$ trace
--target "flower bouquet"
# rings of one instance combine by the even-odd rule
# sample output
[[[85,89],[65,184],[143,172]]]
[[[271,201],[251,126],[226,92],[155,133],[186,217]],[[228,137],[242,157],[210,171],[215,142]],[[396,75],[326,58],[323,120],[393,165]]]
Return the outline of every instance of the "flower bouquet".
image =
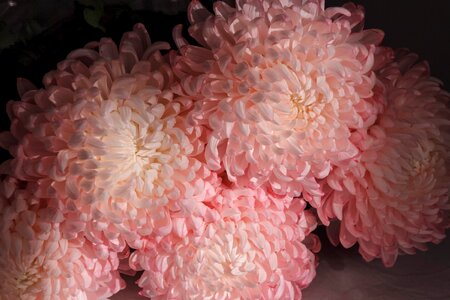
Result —
[[[450,220],[449,94],[442,89],[440,81],[430,76],[428,65],[411,52],[381,46],[383,31],[363,28],[364,8],[353,4],[326,8],[323,0],[237,0],[233,5],[218,0],[210,12],[197,0],[191,0],[188,10],[189,34],[195,41],[189,42],[180,25],[173,29],[174,50],[165,42],[152,42],[143,24],[137,24],[117,45],[107,37],[74,51],[43,78],[43,89],[22,78],[17,81],[21,101],[9,101],[7,108],[12,128],[0,135],[0,145],[13,156],[0,166],[0,293],[4,299],[106,299],[126,286],[120,275],[143,271],[138,283],[142,295],[154,299],[301,299],[301,292],[315,277],[320,242],[314,231],[317,226],[326,226],[329,240],[347,248],[357,245],[364,260],[380,258],[386,266],[393,266],[399,254],[412,254],[444,239]]]

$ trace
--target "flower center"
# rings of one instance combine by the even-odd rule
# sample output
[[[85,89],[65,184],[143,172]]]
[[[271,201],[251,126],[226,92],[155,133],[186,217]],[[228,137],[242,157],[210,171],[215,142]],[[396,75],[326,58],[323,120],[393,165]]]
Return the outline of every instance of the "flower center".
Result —
[[[412,158],[410,160],[410,164],[411,168],[410,175],[413,177],[420,175],[427,171],[433,164],[434,157],[433,153],[428,153],[421,158],[422,159]]]
[[[299,111],[301,110],[303,105],[302,106],[303,98],[301,96],[296,93],[292,94],[291,93],[290,100],[291,102],[294,108],[295,108]]]
[[[151,128],[137,126],[133,121],[128,124],[120,124],[115,128],[110,128],[106,134],[100,140],[105,150],[97,159],[99,163],[97,174],[96,185],[105,188],[109,188],[116,187],[121,185],[126,186],[130,183],[134,182],[138,186],[128,187],[131,189],[136,188],[140,191],[145,186],[151,185],[157,177],[164,163],[167,159],[165,140],[167,140],[166,134],[159,128]]]
[[[19,274],[15,277],[14,277],[18,290],[23,291],[21,292],[27,291],[27,289],[37,283],[39,279],[38,270],[38,264],[36,260],[36,258],[29,267],[24,271]]]
[[[292,107],[296,113],[296,117],[299,118],[305,118],[312,113],[313,105],[311,105],[315,102],[310,101],[306,101],[306,99],[297,93],[294,93],[290,95],[290,100]]]
[[[246,254],[241,253],[241,250],[231,236],[227,236],[221,240],[225,243],[221,247],[217,244],[206,250],[206,255],[209,261],[206,265],[209,267],[205,272],[207,278],[220,278],[221,282],[226,284],[229,288],[240,286],[243,284],[243,275],[245,277],[247,273],[253,271],[253,269],[247,265],[248,258]]]

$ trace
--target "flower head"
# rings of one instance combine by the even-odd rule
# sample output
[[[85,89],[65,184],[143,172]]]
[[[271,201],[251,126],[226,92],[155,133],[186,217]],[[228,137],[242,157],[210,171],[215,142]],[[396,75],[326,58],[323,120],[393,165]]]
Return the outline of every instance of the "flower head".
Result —
[[[188,13],[191,24],[189,32],[202,46],[189,46],[181,36],[179,26],[175,31],[175,40],[180,49],[178,55],[171,55],[175,73],[180,79],[180,93],[195,101],[195,109],[188,115],[193,123],[203,127],[209,132],[206,142],[205,157],[209,168],[213,170],[225,170],[229,179],[239,185],[253,187],[268,186],[276,193],[298,196],[302,191],[309,200],[313,196],[316,206],[322,194],[316,180],[327,176],[333,165],[357,155],[357,149],[350,140],[351,130],[368,127],[378,111],[366,109],[375,96],[373,90],[376,81],[372,71],[375,47],[382,40],[383,34],[375,30],[362,30],[363,10],[351,4],[341,8],[324,8],[324,1],[238,0],[234,9],[221,0],[214,4],[214,14],[209,13],[198,1],[192,1]]]
[[[285,197],[271,195],[261,190],[221,188],[214,197],[210,199],[209,205],[216,214],[216,221],[209,222],[199,219],[197,225],[201,230],[193,231],[179,226],[173,235],[168,235],[158,242],[148,240],[144,248],[134,252],[130,258],[131,266],[138,270],[143,269],[144,273],[138,283],[143,289],[142,294],[155,299],[301,299],[301,289],[307,286],[315,275],[315,256],[302,242],[315,226],[315,220],[312,215],[304,211],[306,202]]]
[[[336,242],[340,241],[347,248],[357,242],[361,253],[366,260],[380,257],[387,266],[393,265],[399,253],[414,254],[416,249],[425,250],[428,242],[439,243],[445,236],[445,229],[449,227],[450,204],[449,200],[450,172],[449,142],[450,110],[448,106],[449,94],[440,88],[440,82],[430,76],[428,65],[424,62],[416,63],[417,56],[399,52],[395,61],[382,68],[378,75],[386,87],[386,109],[379,116],[375,124],[366,131],[355,132],[353,138],[362,153],[345,168],[336,168],[326,180],[328,192],[322,207],[318,209],[319,215],[325,224],[335,217],[341,222],[332,224],[329,230],[330,237]]]
[[[93,244],[80,235],[70,239],[64,238],[61,229],[67,221],[67,216],[58,207],[58,203],[49,199],[37,199],[24,183],[12,178],[7,178],[0,183],[0,191],[2,207],[0,214],[1,233],[0,238],[0,292],[4,300],[29,299],[106,299],[126,286],[117,271],[119,262],[117,253],[110,252],[105,246]]]
[[[74,206],[95,223],[88,224],[88,237],[95,242],[102,241],[104,232],[116,251],[122,251],[126,240],[135,247],[139,248],[139,237],[151,234],[164,235],[171,231],[170,209],[174,209],[173,199],[190,198],[200,200],[208,190],[207,184],[214,184],[214,177],[195,157],[202,147],[196,140],[196,131],[187,129],[182,116],[190,106],[190,102],[174,101],[171,89],[173,75],[169,66],[158,50],[168,48],[166,43],[151,43],[145,28],[138,24],[133,31],[125,34],[118,48],[110,39],[101,39],[69,54],[67,60],[58,64],[58,69],[47,74],[44,79],[45,89],[27,91],[27,85],[21,80],[18,89],[23,91],[22,100],[9,102],[8,110],[12,123],[11,132],[3,134],[1,140],[3,146],[9,149],[14,158],[8,162],[10,173],[20,179],[37,182],[41,195],[62,199],[66,206]]]

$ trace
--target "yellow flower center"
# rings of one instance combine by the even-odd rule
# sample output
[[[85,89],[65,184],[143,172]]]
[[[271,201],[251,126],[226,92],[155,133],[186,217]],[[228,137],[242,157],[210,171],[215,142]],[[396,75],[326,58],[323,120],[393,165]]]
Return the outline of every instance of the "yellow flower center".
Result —
[[[296,112],[296,117],[299,118],[304,118],[312,112],[312,103],[306,103],[305,99],[297,93],[295,93],[290,95],[290,99],[292,107]]]
[[[423,156],[421,159],[413,158],[410,159],[410,164],[411,168],[410,175],[413,177],[420,175],[418,174],[422,174],[425,172],[431,167],[433,166],[435,159],[436,161],[437,154],[433,152],[430,152]]]
[[[37,260],[35,259],[29,267],[25,270],[16,276],[14,277],[16,284],[16,286],[19,291],[19,293],[23,293],[27,291],[29,287],[30,287],[37,283],[40,278],[39,273],[39,268]]]

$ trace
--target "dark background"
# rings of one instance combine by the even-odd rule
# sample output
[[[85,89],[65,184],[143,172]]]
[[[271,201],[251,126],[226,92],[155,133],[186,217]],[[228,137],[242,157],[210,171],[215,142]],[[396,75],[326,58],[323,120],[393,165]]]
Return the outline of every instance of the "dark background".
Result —
[[[383,45],[395,48],[407,48],[420,55],[421,58],[426,60],[430,63],[432,74],[443,81],[446,89],[450,90],[450,1],[446,0],[430,0],[426,1],[416,0],[361,0],[352,2],[364,5],[366,12],[366,28],[377,28],[385,31],[385,37]],[[339,6],[349,1],[337,0],[326,0],[327,6]]]

